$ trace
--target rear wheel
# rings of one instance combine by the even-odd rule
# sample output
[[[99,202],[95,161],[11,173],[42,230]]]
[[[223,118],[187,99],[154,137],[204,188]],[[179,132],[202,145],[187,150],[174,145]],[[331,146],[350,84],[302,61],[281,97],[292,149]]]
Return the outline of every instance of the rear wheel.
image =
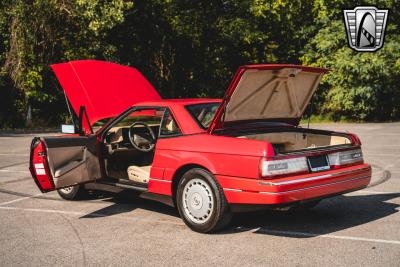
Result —
[[[75,185],[73,186],[67,187],[60,189],[57,190],[58,194],[64,199],[69,200],[78,200],[88,196],[88,192],[84,187],[84,186],[79,185]]]
[[[197,232],[206,233],[214,232],[221,229],[229,223],[232,217],[229,207],[222,189],[216,181],[212,174],[205,170],[204,169],[196,168],[185,173],[179,182],[176,197],[178,210],[183,221],[193,230]]]

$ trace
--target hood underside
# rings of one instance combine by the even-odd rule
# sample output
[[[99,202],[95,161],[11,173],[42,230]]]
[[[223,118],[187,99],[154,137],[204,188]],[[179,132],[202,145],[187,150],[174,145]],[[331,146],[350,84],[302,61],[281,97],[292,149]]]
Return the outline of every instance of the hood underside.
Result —
[[[142,74],[134,68],[120,65],[109,62],[93,60],[81,60],[69,62],[51,65],[51,66],[71,105],[76,114],[79,114],[80,107],[84,106],[92,126],[97,121],[102,119],[116,116],[129,107],[139,102],[160,100],[161,98],[157,92]]]
[[[241,121],[279,121],[279,120],[293,124],[300,120],[323,75],[328,70],[324,69],[294,65],[273,64],[275,65],[251,65],[240,67],[235,76],[224,98],[224,101],[214,120],[213,128],[222,128],[223,123],[229,124]]]

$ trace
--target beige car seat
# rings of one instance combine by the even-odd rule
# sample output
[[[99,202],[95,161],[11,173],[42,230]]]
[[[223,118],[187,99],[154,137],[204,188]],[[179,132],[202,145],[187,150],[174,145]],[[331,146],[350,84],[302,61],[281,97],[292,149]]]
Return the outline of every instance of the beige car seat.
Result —
[[[132,165],[134,166],[129,166],[127,170],[129,179],[135,182],[142,183],[147,183],[149,182],[149,178],[151,166],[136,166]]]

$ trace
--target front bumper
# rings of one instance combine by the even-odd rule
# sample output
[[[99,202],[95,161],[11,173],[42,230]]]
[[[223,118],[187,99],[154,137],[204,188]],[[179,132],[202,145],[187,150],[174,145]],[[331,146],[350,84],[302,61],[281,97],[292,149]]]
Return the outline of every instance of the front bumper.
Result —
[[[309,174],[270,180],[258,179],[252,179],[219,175],[215,176],[223,189],[228,202],[234,204],[283,204],[317,198],[327,197],[344,192],[354,191],[365,187],[368,185],[371,179],[371,166],[367,164],[359,165],[333,170]]]

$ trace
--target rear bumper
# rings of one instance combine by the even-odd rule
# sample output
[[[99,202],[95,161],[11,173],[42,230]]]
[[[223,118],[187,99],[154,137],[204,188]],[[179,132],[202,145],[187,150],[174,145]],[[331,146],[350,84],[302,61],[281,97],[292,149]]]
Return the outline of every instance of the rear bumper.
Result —
[[[321,198],[356,190],[366,187],[369,183],[371,179],[371,168],[369,164],[364,164],[335,170],[291,177],[271,180],[251,179],[227,176],[215,175],[224,191],[228,203],[237,204],[284,204],[316,198]]]

